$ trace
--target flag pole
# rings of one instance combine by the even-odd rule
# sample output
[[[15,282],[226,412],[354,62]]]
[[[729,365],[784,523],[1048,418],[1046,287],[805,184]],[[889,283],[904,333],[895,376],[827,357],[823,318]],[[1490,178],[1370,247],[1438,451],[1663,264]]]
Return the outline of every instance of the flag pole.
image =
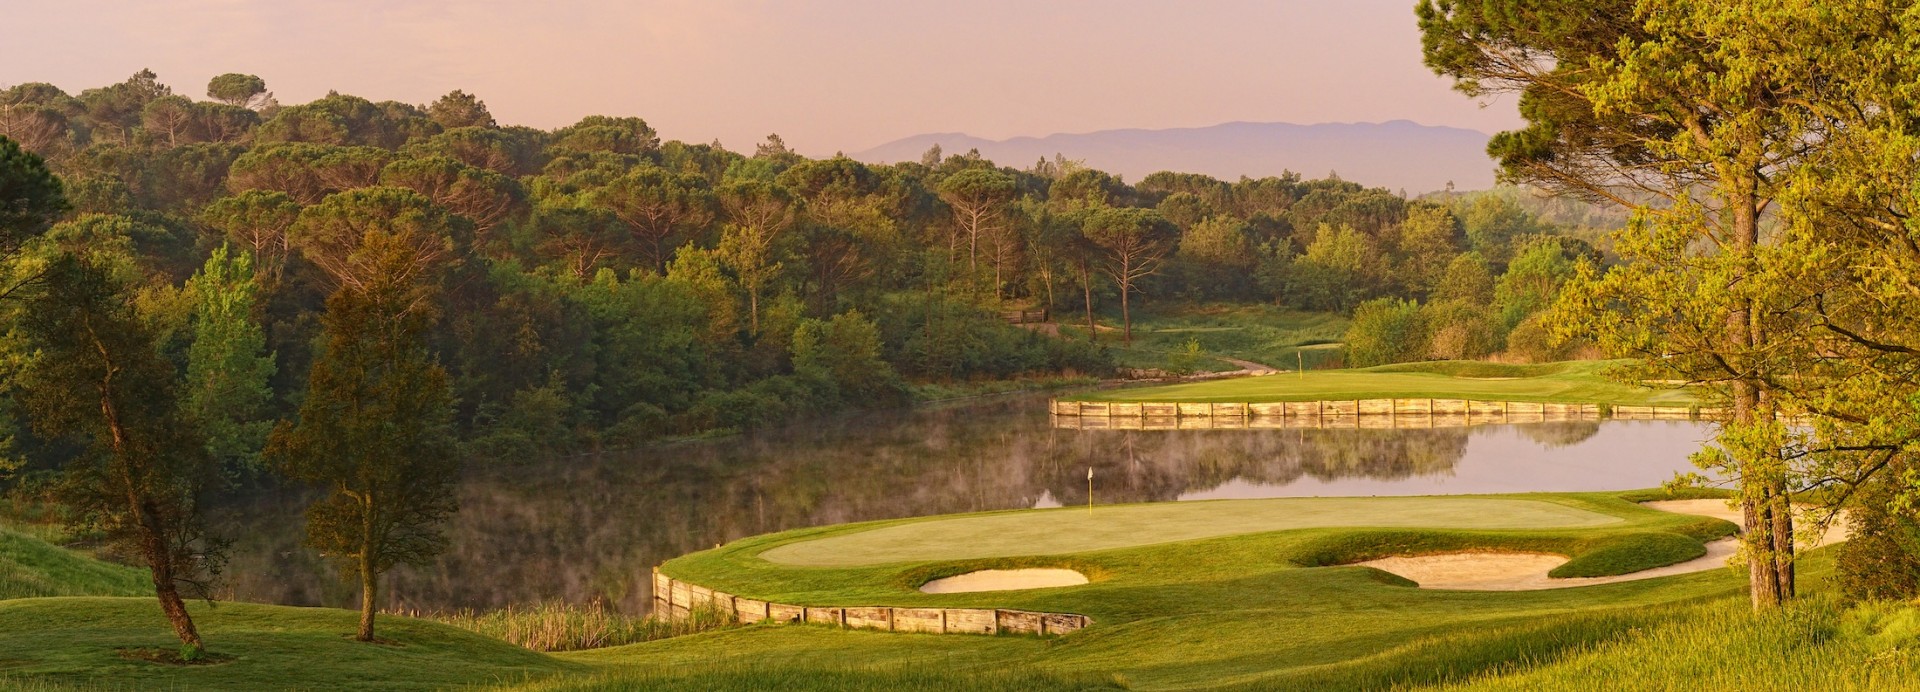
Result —
[[[1089,516],[1092,517],[1093,507],[1093,479],[1094,475],[1092,467],[1089,465],[1087,476],[1089,490],[1088,499],[1088,508]]]

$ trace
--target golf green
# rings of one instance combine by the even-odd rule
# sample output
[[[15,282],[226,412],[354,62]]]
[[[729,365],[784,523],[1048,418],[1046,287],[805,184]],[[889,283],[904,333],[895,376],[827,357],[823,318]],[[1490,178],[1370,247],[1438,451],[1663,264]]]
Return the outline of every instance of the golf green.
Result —
[[[766,561],[793,566],[846,567],[908,562],[1076,553],[1240,534],[1295,529],[1346,527],[1460,529],[1519,529],[1586,528],[1622,522],[1621,518],[1546,501],[1484,498],[1395,497],[1391,498],[1310,498],[1156,503],[1077,508],[1009,512],[906,523],[777,546],[760,554]]]

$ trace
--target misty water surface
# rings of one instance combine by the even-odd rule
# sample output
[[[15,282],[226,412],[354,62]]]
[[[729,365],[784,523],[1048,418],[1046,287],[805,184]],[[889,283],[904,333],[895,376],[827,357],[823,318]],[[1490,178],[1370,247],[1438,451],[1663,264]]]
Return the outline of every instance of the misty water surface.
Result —
[[[1075,431],[1052,428],[1041,397],[1020,397],[967,406],[840,418],[721,440],[667,444],[614,453],[470,466],[460,489],[461,510],[449,527],[450,549],[432,568],[395,570],[389,606],[419,610],[489,609],[547,601],[600,602],[634,613],[646,608],[649,568],[668,558],[746,536],[807,526],[944,513],[1085,503],[1087,467],[1095,469],[1098,503],[1326,495],[1393,495],[1632,489],[1657,486],[1690,467],[1687,458],[1711,432],[1696,423],[1649,421],[1579,422],[1408,430]],[[300,541],[300,496],[287,493],[255,497],[233,511],[226,530],[235,541],[226,589],[228,598],[306,605],[352,606],[357,592]]]

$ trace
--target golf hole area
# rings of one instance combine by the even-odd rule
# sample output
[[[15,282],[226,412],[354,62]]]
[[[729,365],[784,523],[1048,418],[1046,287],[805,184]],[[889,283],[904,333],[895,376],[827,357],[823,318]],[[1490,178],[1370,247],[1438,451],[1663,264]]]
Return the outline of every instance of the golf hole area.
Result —
[[[1021,569],[988,569],[929,581],[920,587],[921,592],[933,594],[963,593],[1051,588],[1082,585],[1090,582],[1085,575],[1075,570],[1059,568],[1025,568]]]

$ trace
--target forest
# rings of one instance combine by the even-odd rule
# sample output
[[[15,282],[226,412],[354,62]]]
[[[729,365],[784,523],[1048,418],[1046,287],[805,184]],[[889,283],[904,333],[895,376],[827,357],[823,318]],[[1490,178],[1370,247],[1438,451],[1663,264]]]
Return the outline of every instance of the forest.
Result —
[[[1131,184],[1056,156],[1019,170],[963,153],[882,166],[796,155],[774,135],[745,155],[715,145],[664,141],[642,118],[591,116],[553,132],[497,124],[479,98],[456,90],[426,107],[333,94],[310,103],[282,107],[253,75],[223,74],[195,101],[143,71],[125,82],[72,94],[39,82],[0,90],[0,130],[62,178],[67,205],[43,241],[118,254],[128,273],[123,288],[198,402],[189,406],[218,431],[211,442],[237,471],[255,462],[271,421],[290,416],[302,400],[330,292],[355,279],[348,255],[368,227],[406,225],[431,245],[432,312],[420,327],[433,361],[446,370],[455,410],[450,423],[484,457],[634,443],[654,437],[746,428],[806,413],[908,402],[911,383],[1111,374],[1115,364],[1100,341],[1131,340],[1130,310],[1144,301],[1261,303],[1358,316],[1349,364],[1478,357],[1509,350],[1525,361],[1566,356],[1534,319],[1580,260],[1602,258],[1577,227],[1542,222],[1510,194],[1440,194],[1421,200],[1340,180],[1283,176],[1230,182],[1166,171]],[[1059,340],[1003,323],[1000,309],[1045,308],[1063,325],[1118,317],[1120,332]],[[16,459],[40,458],[32,433],[15,421]]]
[[[1013,169],[970,152],[886,165],[799,156],[772,134],[750,154],[662,139],[642,118],[593,115],[553,131],[497,124],[480,98],[457,90],[423,107],[335,93],[305,104],[280,105],[258,76],[225,73],[209,82],[205,101],[179,94],[145,69],[122,82],[73,94],[36,82],[0,90],[0,190],[5,196],[8,397],[0,405],[5,445],[0,490],[62,507],[63,516],[152,570],[162,606],[189,651],[200,647],[181,594],[205,593],[221,563],[221,538],[203,533],[208,498],[262,488],[312,487],[307,542],[361,581],[361,640],[372,640],[381,574],[440,554],[462,464],[636,446],[652,440],[722,434],[846,410],[902,407],[944,394],[1164,373],[1123,367],[1139,306],[1253,305],[1350,321],[1339,356],[1316,366],[1501,356],[1526,361],[1556,360],[1585,347],[1550,333],[1541,316],[1579,267],[1607,261],[1586,218],[1514,189],[1423,197],[1294,174],[1229,182],[1192,174],[1157,172],[1133,184],[1060,156]]]

